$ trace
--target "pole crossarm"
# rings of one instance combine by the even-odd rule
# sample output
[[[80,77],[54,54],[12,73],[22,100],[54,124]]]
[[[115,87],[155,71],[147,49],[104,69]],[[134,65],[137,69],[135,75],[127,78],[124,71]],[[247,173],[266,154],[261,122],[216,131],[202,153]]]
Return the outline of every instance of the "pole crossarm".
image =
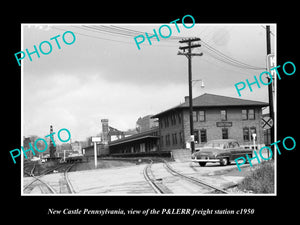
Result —
[[[183,50],[192,48],[201,47],[201,44],[192,44],[194,45],[187,46],[179,47],[180,50]]]
[[[202,53],[186,53],[178,52],[177,55],[181,55],[192,56],[201,56],[204,54]]]
[[[179,43],[185,43],[195,41],[201,41],[201,39],[196,37],[195,38],[191,38],[185,39],[180,40]]]

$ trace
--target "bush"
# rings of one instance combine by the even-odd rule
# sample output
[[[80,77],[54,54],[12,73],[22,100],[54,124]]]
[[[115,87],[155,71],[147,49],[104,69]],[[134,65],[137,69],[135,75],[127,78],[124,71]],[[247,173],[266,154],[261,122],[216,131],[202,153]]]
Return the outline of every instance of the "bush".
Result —
[[[274,164],[273,160],[269,160],[271,161],[265,161],[258,165],[251,174],[244,179],[238,186],[239,189],[253,192],[254,193],[274,193]]]

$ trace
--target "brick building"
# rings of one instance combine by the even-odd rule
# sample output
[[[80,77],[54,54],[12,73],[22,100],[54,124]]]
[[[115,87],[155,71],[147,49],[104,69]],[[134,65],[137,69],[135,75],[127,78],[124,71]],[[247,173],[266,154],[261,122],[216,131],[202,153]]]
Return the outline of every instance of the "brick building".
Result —
[[[218,139],[236,139],[243,146],[249,146],[253,144],[252,133],[257,133],[257,144],[264,144],[264,134],[260,124],[262,116],[262,108],[268,106],[268,103],[262,102],[209,94],[204,94],[193,99],[193,117],[194,125],[195,147],[200,147],[209,140]],[[152,116],[152,118],[159,118],[160,150],[166,151],[174,149],[180,149],[188,147],[190,140],[190,132],[189,105],[188,98],[185,98],[185,102],[179,105]]]
[[[158,126],[158,122],[157,119],[154,119],[150,117],[153,115],[146,115],[148,116],[140,117],[139,118],[136,123],[136,129],[139,133],[142,132],[147,131]]]

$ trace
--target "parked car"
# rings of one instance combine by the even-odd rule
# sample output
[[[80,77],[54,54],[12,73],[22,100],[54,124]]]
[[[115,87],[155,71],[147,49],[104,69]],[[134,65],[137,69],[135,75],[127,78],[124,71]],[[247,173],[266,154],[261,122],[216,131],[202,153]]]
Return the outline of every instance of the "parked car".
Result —
[[[247,149],[241,148],[237,140],[231,139],[221,139],[219,140],[212,140],[207,142],[202,148],[198,149],[195,149],[199,151],[197,151],[192,154],[192,161],[194,162],[198,162],[200,166],[205,166],[207,162],[220,163],[220,165],[224,166],[230,164],[230,162],[241,156],[246,157],[245,155],[248,154],[248,155],[251,159],[253,154],[252,149]]]

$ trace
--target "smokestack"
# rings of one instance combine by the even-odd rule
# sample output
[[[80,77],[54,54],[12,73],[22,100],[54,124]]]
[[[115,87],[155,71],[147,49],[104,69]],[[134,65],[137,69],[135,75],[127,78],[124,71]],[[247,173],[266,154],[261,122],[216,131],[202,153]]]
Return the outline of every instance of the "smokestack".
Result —
[[[54,147],[54,145],[52,141],[52,139],[50,139],[50,145],[49,150],[50,148],[49,152],[50,154],[50,158],[55,158],[56,147]],[[53,132],[53,127],[54,126],[50,125],[50,134],[54,133]]]
[[[109,139],[108,134],[109,130],[108,123],[108,119],[101,119],[102,127],[102,140],[103,144],[108,144]]]

